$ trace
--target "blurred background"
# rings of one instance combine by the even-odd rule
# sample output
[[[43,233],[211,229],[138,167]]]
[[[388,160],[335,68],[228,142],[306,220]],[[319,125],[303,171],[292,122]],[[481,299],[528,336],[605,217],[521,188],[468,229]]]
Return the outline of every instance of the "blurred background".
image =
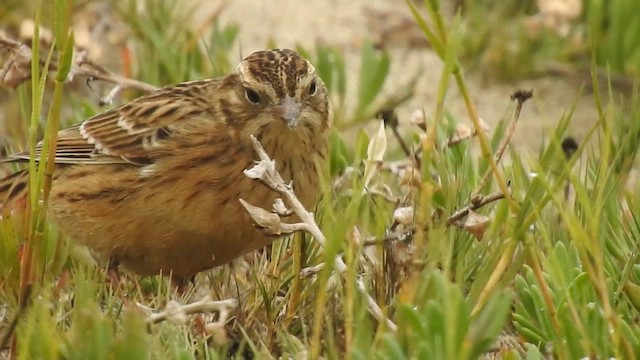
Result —
[[[217,76],[231,70],[240,59],[255,50],[274,46],[306,49],[311,54],[320,46],[339,54],[343,66],[339,71],[346,75],[344,105],[347,109],[359,106],[349,98],[356,96],[363,72],[384,72],[383,83],[376,95],[381,99],[401,93],[408,95],[393,102],[401,123],[409,121],[413,112],[422,109],[428,114],[433,114],[433,103],[443,63],[430,47],[404,0],[371,0],[301,2],[296,0],[218,1],[191,0],[180,2],[163,0],[127,1],[76,1],[70,5],[77,49],[86,50],[89,58],[115,72],[160,86],[198,77]],[[591,48],[595,47],[596,61],[604,81],[610,76],[614,92],[629,91],[639,63],[638,20],[629,16],[640,9],[640,4],[633,2],[604,2],[593,0],[468,0],[442,1],[443,11],[450,19],[460,14],[461,34],[458,54],[481,118],[491,126],[507,113],[510,105],[509,96],[516,89],[534,90],[534,101],[523,114],[513,142],[525,150],[535,149],[546,132],[575,104],[571,133],[579,138],[595,121],[594,101],[591,97]],[[5,0],[0,5],[0,33],[27,42],[31,40],[35,1]],[[0,90],[1,107],[0,116],[2,143],[14,149],[19,145],[24,133],[16,124],[16,105],[6,104],[13,90],[4,88]],[[384,69],[362,68],[363,48],[369,48],[390,58]],[[462,121],[467,120],[466,110],[456,90],[452,86],[446,106],[451,115]],[[192,53],[198,48],[209,55],[211,66],[183,59],[175,63],[171,58]],[[109,90],[109,86],[96,81],[87,95],[95,101]],[[51,38],[52,10],[45,7],[43,15],[44,39]],[[140,57],[159,59],[160,66],[140,63]],[[590,38],[587,31],[590,22],[595,30]],[[414,4],[420,11],[425,5],[417,0]],[[185,39],[189,48],[185,50],[181,44]],[[360,125],[372,119],[360,119]],[[75,84],[76,88],[87,88],[81,84]]]
[[[75,359],[224,358],[251,348],[256,357],[323,358],[420,358],[471,359],[503,352],[508,359],[525,358],[640,358],[640,264],[640,192],[632,170],[640,145],[640,100],[636,86],[640,64],[640,0],[313,0],[147,0],[41,0],[39,39],[34,43],[34,22],[40,3],[34,0],[0,0],[0,156],[26,149],[27,140],[52,139],[60,105],[63,128],[164,85],[230,74],[242,58],[258,48],[291,47],[310,59],[326,84],[335,110],[329,157],[331,182],[314,211],[329,245],[321,246],[302,234],[279,241],[232,264],[199,274],[191,294],[176,294],[163,277],[124,276],[118,294],[86,253],[81,253],[41,218],[38,196],[23,220],[5,211],[0,222],[0,334],[18,333],[18,341],[0,345],[0,358],[18,345],[22,357]],[[215,299],[238,299],[241,305],[230,319],[209,314],[188,324],[167,322],[149,327],[142,316],[172,305],[175,297],[185,304],[206,294]],[[391,333],[367,314],[367,299],[356,291],[356,279],[398,325],[399,333]],[[37,43],[41,65],[51,56],[51,68],[41,94],[32,88],[30,56]],[[476,156],[479,141],[462,141],[474,137],[467,95],[489,130],[483,155]],[[74,32],[72,75],[54,92],[55,67],[68,58],[67,24]],[[341,251],[349,267],[341,278],[322,265]],[[521,89],[534,91],[518,118],[513,93]],[[27,306],[32,283],[26,274],[37,274],[32,305]],[[1,164],[0,175],[18,168],[13,164]],[[492,163],[509,145],[504,162]],[[24,219],[38,225],[22,230]],[[138,357],[130,357],[130,348],[139,349]],[[300,278],[302,271],[311,269],[309,278]],[[33,269],[22,266],[33,257]]]

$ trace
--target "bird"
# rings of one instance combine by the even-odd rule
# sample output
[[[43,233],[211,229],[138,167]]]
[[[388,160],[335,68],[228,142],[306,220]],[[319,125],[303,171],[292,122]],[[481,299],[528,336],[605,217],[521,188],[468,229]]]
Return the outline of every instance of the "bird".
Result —
[[[327,89],[311,63],[295,51],[287,49],[259,50],[244,58],[232,73],[222,77],[191,81],[159,89],[89,118],[58,133],[47,218],[65,235],[89,248],[97,257],[141,275],[170,274],[176,278],[191,279],[198,273],[224,264],[267,245],[277,238],[256,227],[240,202],[240,197],[262,208],[271,208],[278,195],[266,186],[245,176],[243,172],[258,160],[251,139],[252,134],[276,163],[276,167],[285,181],[291,182],[295,193],[306,208],[312,208],[318,196],[324,161],[327,155],[332,110]],[[0,179],[0,206],[5,210],[14,209],[28,191],[28,168]],[[29,152],[10,155],[9,162],[29,161]],[[41,153],[41,142],[36,149],[36,159]]]

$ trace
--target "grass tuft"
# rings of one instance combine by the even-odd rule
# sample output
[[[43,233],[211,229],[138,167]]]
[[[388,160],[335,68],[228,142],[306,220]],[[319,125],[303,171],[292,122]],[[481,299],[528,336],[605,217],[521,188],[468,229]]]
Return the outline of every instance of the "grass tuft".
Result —
[[[394,111],[412,97],[418,82],[403,83],[389,97],[384,95],[394,57],[364,42],[359,57],[360,73],[349,77],[347,60],[339,50],[326,45],[297,49],[312,61],[329,89],[336,116],[321,199],[314,211],[326,243],[320,246],[307,234],[295,234],[232,264],[197,275],[195,288],[179,295],[167,277],[123,274],[119,286],[113,286],[105,271],[46,220],[57,130],[71,119],[82,119],[99,111],[83,81],[69,81],[75,35],[70,29],[74,7],[65,1],[40,2],[35,7],[35,39],[44,14],[52,14],[53,42],[32,41],[31,79],[8,93],[20,114],[10,126],[17,148],[31,151],[29,195],[26,214],[2,210],[0,227],[0,358],[129,359],[164,358],[187,359],[308,357],[313,358],[393,358],[472,359],[495,356],[512,359],[640,358],[640,331],[637,326],[640,303],[640,267],[638,263],[640,228],[640,198],[634,176],[640,131],[638,90],[619,96],[614,83],[615,74],[635,75],[637,64],[635,4],[618,2],[587,1],[585,13],[571,31],[588,31],[590,45],[577,55],[560,51],[568,39],[551,34],[526,42],[518,27],[535,10],[531,2],[506,1],[500,12],[490,1],[461,1],[462,9],[449,18],[437,0],[405,4],[443,64],[432,113],[416,114],[413,124],[398,121]],[[546,135],[538,153],[526,158],[511,146],[505,159],[495,155],[505,149],[521,110],[528,111],[528,103],[514,105],[488,135],[482,127],[464,69],[476,65],[491,69],[491,58],[504,52],[513,38],[522,40],[513,57],[498,56],[503,71],[535,69],[540,59],[591,60],[592,83],[599,119],[573,150],[566,152],[577,100]],[[130,36],[126,46],[117,47],[116,72],[158,86],[192,79],[222,75],[233,70],[238,26],[220,24],[218,11],[197,29],[166,24],[185,24],[195,11],[174,0],[154,0],[146,3],[130,0],[110,6],[110,13]],[[168,321],[148,324],[148,314],[201,300],[208,295],[212,300],[237,299],[239,306],[226,318],[219,312],[169,317]],[[448,111],[449,93],[459,91],[473,126],[468,127]],[[368,296],[381,308],[384,316],[398,326],[397,332],[368,313]],[[371,123],[379,131],[342,131]],[[347,265],[343,275],[335,270],[336,256]],[[36,162],[35,145],[44,138],[42,155]],[[611,73],[605,82],[599,74],[604,66]],[[139,95],[131,90],[123,94],[124,100]],[[357,287],[364,283],[367,297]],[[504,30],[497,27],[512,19]],[[0,5],[0,12],[14,4]]]

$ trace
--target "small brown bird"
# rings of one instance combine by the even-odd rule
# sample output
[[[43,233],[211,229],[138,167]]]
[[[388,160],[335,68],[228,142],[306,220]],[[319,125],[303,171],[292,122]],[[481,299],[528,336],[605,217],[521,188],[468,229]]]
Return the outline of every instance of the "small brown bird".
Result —
[[[284,180],[293,182],[294,190],[305,207],[312,208],[319,189],[319,165],[326,156],[330,115],[330,106],[326,89],[311,63],[292,50],[277,49],[255,52],[241,62],[235,72],[225,77],[187,82],[161,89],[86,120],[77,125],[59,132],[49,210],[50,218],[65,234],[88,247],[102,257],[142,275],[172,272],[174,276],[188,278],[199,272],[225,263],[268,244],[275,239],[255,227],[238,199],[243,198],[258,206],[269,209],[278,195],[259,182],[247,178],[243,173],[257,158],[249,135],[254,135],[274,160]],[[0,181],[0,204],[7,206],[26,196],[28,173],[23,170]],[[11,161],[27,161],[29,153],[12,155]]]

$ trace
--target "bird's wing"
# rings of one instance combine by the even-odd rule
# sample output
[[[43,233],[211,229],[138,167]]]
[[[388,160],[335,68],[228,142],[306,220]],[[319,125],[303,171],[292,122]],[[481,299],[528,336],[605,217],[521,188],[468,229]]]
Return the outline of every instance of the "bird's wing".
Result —
[[[173,128],[176,124],[210,110],[205,99],[207,88],[214,86],[218,79],[210,79],[189,82],[161,89],[103,113],[94,116],[74,126],[59,132],[55,156],[55,163],[79,164],[77,163],[92,164],[121,163],[148,164],[162,147],[164,141],[171,137]],[[29,159],[29,153],[13,154],[8,161],[23,161]],[[40,157],[42,142],[36,148],[36,158]]]

